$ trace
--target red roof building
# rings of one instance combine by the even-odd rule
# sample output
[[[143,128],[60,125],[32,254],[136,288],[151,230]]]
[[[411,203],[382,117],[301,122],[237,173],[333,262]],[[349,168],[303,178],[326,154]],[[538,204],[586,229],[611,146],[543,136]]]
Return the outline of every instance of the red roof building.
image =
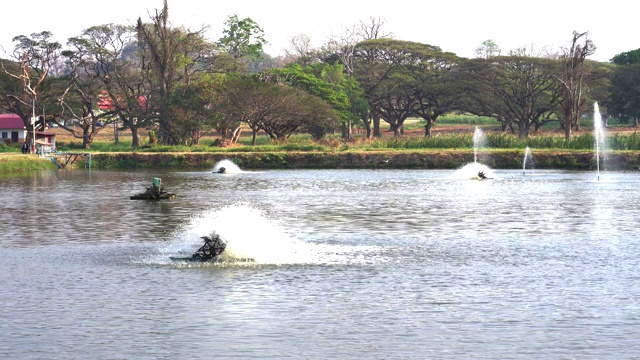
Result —
[[[112,100],[108,97],[108,94],[106,90],[102,90],[101,94],[98,98],[98,100],[97,104],[100,110],[108,111],[109,110],[113,110],[115,109],[115,105],[114,105]],[[138,96],[138,102],[141,107],[144,107],[146,102],[146,98],[142,96]]]
[[[18,115],[14,114],[0,114],[0,141],[7,143],[8,142],[24,142],[27,136],[27,129],[24,125],[23,121]]]

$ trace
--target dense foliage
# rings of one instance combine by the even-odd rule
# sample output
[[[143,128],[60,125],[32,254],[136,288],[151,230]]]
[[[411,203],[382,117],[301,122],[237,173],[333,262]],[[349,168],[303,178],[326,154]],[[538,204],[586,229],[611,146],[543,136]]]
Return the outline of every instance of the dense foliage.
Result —
[[[152,127],[160,145],[197,147],[205,132],[214,129],[218,135],[217,146],[229,146],[238,142],[245,126],[252,131],[251,145],[257,146],[256,133],[263,132],[278,144],[298,133],[308,134],[318,142],[339,128],[343,140],[353,140],[352,128],[364,127],[368,140],[380,134],[380,122],[386,122],[397,139],[402,136],[408,118],[422,118],[425,137],[430,138],[436,121],[446,114],[470,114],[490,118],[525,141],[530,134],[549,124],[566,128],[566,147],[571,142],[570,129],[579,126],[580,117],[591,113],[593,102],[598,101],[604,115],[638,120],[639,76],[636,50],[613,58],[615,65],[584,61],[596,48],[585,35],[574,32],[571,47],[555,57],[544,58],[512,53],[504,57],[495,43],[487,40],[478,50],[479,58],[467,59],[442,51],[441,47],[380,36],[378,23],[342,42],[333,39],[320,50],[298,49],[299,54],[278,65],[262,51],[265,41],[263,29],[250,18],[228,17],[222,37],[215,43],[204,39],[204,28],[196,31],[172,26],[169,20],[169,9],[165,0],[163,8],[150,14],[150,22],[144,22],[139,18],[135,26],[108,24],[91,27],[68,41],[66,49],[47,32],[16,36],[12,61],[2,60],[3,70],[0,74],[1,105],[4,112],[17,113],[27,125],[33,112],[43,113],[41,123],[54,122],[80,140],[83,149],[91,148],[97,134],[110,124],[131,132],[131,148],[142,146],[138,132]],[[413,140],[405,146],[431,147],[429,139]],[[70,119],[78,126],[67,126]]]

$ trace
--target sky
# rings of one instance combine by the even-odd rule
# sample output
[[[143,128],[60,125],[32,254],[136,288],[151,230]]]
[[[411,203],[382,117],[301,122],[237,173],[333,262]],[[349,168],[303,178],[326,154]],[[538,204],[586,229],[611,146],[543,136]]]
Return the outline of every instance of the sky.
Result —
[[[180,0],[168,0],[169,20],[173,26],[180,26],[196,31],[207,25],[210,29],[204,34],[210,41],[217,41],[223,34],[224,25],[229,16],[236,15],[241,19],[250,18],[262,28],[268,43],[264,48],[265,52],[273,56],[283,55],[285,49],[290,49],[290,38],[299,35],[310,36],[313,48],[323,46],[331,36],[345,33],[345,29],[371,18],[383,18],[382,32],[392,33],[394,38],[437,46],[445,51],[469,58],[476,56],[475,51],[485,40],[493,40],[506,56],[508,51],[523,48],[534,54],[549,49],[553,51],[570,46],[573,31],[586,32],[596,47],[596,53],[588,58],[597,61],[608,61],[617,54],[640,48],[640,28],[636,24],[636,12],[628,0],[610,0],[595,6],[584,1],[550,0],[529,1],[471,0],[426,1],[406,0],[365,1],[327,0],[312,2],[275,0],[228,0],[224,1]],[[112,23],[125,25],[134,24],[138,18],[148,22],[151,14],[163,7],[163,0],[109,0],[105,1],[47,0],[3,2],[0,28],[0,57],[5,58],[13,49],[12,37],[47,31],[51,32],[56,40],[65,45],[67,38],[81,34],[83,30],[92,26]]]

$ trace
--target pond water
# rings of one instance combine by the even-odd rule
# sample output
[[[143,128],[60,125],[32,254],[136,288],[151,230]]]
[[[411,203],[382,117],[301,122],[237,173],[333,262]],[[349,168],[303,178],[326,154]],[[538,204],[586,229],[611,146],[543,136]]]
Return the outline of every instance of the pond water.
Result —
[[[638,230],[640,200],[639,173],[603,172],[598,180],[594,172],[487,170],[488,180],[471,180],[469,174],[440,170],[311,170],[243,171],[226,174],[200,171],[46,171],[0,175],[0,301],[0,359],[188,359],[236,358],[247,359],[487,359],[578,358],[617,359],[640,357],[640,274]],[[229,243],[221,262],[200,264],[170,261],[169,256],[188,256],[201,245],[200,237],[215,230]],[[174,200],[155,202],[128,199],[150,186],[154,177],[160,177],[167,191],[178,194]]]

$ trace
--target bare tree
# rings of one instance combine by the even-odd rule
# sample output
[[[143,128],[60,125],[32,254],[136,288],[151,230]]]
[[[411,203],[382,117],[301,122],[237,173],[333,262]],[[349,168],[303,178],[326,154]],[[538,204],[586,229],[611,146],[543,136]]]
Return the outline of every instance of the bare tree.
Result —
[[[76,137],[83,139],[83,147],[88,148],[96,134],[105,127],[96,125],[98,121],[103,121],[104,125],[115,124],[117,119],[122,121],[123,126],[131,130],[133,148],[139,145],[138,129],[144,126],[149,112],[144,109],[150,96],[148,78],[144,76],[146,71],[134,54],[127,55],[127,51],[135,46],[135,29],[129,26],[107,24],[86,29],[80,36],[69,39],[68,44],[70,49],[64,52],[70,72],[68,86],[59,100],[63,115],[68,114],[80,122],[78,129],[63,125],[64,129]],[[118,128],[114,125],[114,135],[117,143]]]
[[[563,111],[564,118],[561,123],[565,131],[565,140],[568,142],[571,138],[571,128],[579,126],[579,121],[581,106],[584,106],[582,96],[582,81],[584,73],[584,62],[586,57],[594,54],[596,48],[592,41],[588,39],[588,32],[579,33],[574,30],[570,48],[565,50],[561,56],[563,67],[563,77],[561,80],[564,92],[564,98],[561,104]],[[578,43],[584,38],[584,43]]]
[[[5,67],[4,61],[0,61],[3,71],[20,85],[15,93],[9,93],[5,95],[1,106],[6,111],[20,116],[26,128],[31,128],[31,118],[35,111],[36,102],[40,107],[47,99],[47,81],[56,67],[62,48],[61,44],[53,40],[53,35],[47,31],[32,33],[30,37],[22,35],[14,37],[13,41],[17,43],[11,56],[12,60],[19,64],[16,71],[11,71]],[[44,128],[44,122],[40,125]]]
[[[385,18],[379,17],[370,17],[368,22],[363,21],[361,20],[357,26],[356,24],[356,33],[361,40],[366,40],[388,38],[393,38],[393,33],[389,32],[383,32],[382,28],[386,22]]]
[[[151,16],[152,24],[144,24],[139,17],[136,28],[138,37],[138,44],[142,59],[147,64],[149,69],[154,76],[153,83],[158,95],[154,102],[158,112],[159,139],[165,144],[181,144],[180,132],[171,121],[170,99],[174,85],[182,81],[186,81],[184,69],[186,65],[185,54],[192,54],[193,44],[199,44],[206,27],[196,32],[179,28],[172,27],[169,21],[169,16],[167,0],[164,0],[164,7],[160,10],[156,10],[155,14]]]
[[[304,66],[310,65],[313,61],[314,56],[314,52],[312,46],[311,37],[305,34],[299,34],[294,36],[289,39],[289,49],[285,49],[285,55],[286,61],[290,63],[297,62]]]
[[[393,38],[393,34],[382,32],[382,28],[385,23],[385,19],[381,17],[370,17],[368,22],[362,21],[350,27],[344,27],[341,35],[330,35],[324,49],[329,53],[336,55],[344,66],[348,74],[353,74],[353,68],[352,59],[355,47],[359,42],[367,40]]]

